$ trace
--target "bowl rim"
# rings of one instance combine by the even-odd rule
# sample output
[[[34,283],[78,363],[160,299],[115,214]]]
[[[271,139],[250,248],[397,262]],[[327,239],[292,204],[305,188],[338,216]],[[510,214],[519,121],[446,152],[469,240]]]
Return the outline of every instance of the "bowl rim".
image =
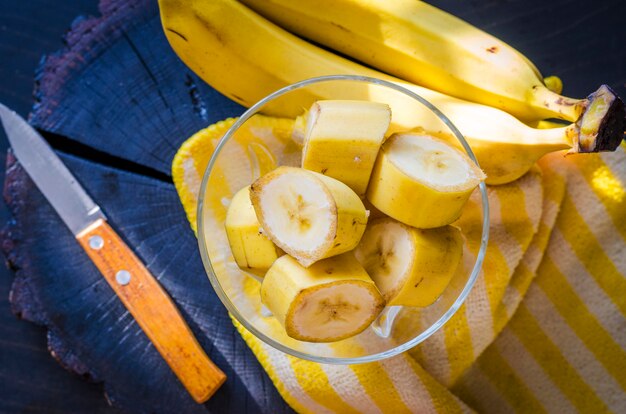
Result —
[[[385,351],[357,357],[330,357],[313,355],[293,349],[269,337],[249,323],[240,313],[222,288],[213,268],[204,236],[201,232],[204,227],[203,218],[204,203],[209,177],[217,158],[223,147],[238,129],[270,101],[287,93],[316,83],[338,81],[353,81],[374,84],[393,89],[415,99],[429,109],[451,130],[470,158],[480,167],[471,148],[461,133],[447,117],[434,105],[418,94],[393,82],[371,77],[358,75],[327,75],[307,79],[286,86],[268,95],[246,110],[225,133],[216,146],[203,175],[197,202],[197,215],[198,243],[205,271],[216,293],[228,311],[243,327],[265,343],[280,351],[298,358],[319,363],[344,365],[365,363],[378,361],[398,355],[414,347],[428,338],[449,321],[462,305],[473,287],[482,268],[489,237],[489,203],[485,182],[481,182],[478,187],[481,194],[481,202],[483,211],[481,241],[474,265],[468,279],[459,295],[445,313],[419,335],[408,341]]]

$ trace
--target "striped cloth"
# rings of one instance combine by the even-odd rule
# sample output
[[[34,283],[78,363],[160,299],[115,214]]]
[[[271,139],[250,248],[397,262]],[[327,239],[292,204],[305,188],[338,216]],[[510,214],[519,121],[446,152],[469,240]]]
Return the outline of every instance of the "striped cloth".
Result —
[[[241,334],[261,363],[285,400],[299,413],[367,413],[530,412],[626,412],[626,151],[624,145],[615,153],[565,156],[558,154],[547,155],[525,176],[513,183],[488,188],[491,211],[490,242],[482,271],[465,304],[446,325],[421,345],[402,355],[375,363],[347,366],[319,364],[291,357],[261,342],[234,321]],[[229,118],[194,135],[180,149],[173,163],[173,177],[191,224],[195,231],[197,196],[201,177],[217,141],[235,120]],[[249,148],[251,142],[273,139],[285,145],[277,150],[287,152],[291,125],[289,120],[258,117],[236,139],[243,148]],[[480,211],[477,197],[473,196],[458,223],[468,240],[469,255],[476,254],[479,245]],[[259,306],[257,282],[248,277],[233,280],[250,299],[251,306]],[[229,198],[236,189],[220,182],[219,195]],[[401,318],[396,329],[410,329],[411,318]],[[225,207],[214,216],[214,226],[220,223],[226,211]],[[269,323],[268,329],[283,329],[274,321]]]

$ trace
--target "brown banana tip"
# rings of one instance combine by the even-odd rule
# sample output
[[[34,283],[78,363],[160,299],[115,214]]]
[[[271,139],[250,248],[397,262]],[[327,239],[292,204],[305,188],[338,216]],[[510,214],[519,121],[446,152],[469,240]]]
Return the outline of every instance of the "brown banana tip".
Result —
[[[626,121],[626,110],[623,102],[619,96],[607,85],[602,85],[599,89],[588,97],[589,105],[580,120],[579,139],[578,152],[590,152],[615,151],[624,138],[624,133]]]
[[[626,125],[626,110],[623,101],[611,90],[613,93],[615,98],[608,110],[606,115],[602,122],[598,131],[598,137],[596,140],[597,151],[615,151],[624,138],[624,132]]]

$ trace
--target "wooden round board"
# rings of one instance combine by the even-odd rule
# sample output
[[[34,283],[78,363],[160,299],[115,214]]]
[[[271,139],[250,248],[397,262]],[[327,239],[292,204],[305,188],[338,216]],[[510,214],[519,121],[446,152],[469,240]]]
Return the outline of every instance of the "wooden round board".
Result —
[[[66,368],[93,381],[103,382],[107,399],[124,412],[140,413],[253,412],[281,413],[290,412],[268,377],[236,331],[204,273],[194,235],[189,228],[170,176],[171,161],[179,145],[194,132],[216,121],[241,114],[244,109],[208,87],[178,60],[162,33],[156,0],[101,0],[99,18],[78,18],[66,36],[67,48],[44,59],[36,77],[35,104],[30,120],[59,152],[67,165],[102,208],[112,224],[169,292],[209,356],[229,377],[215,396],[204,405],[195,404],[71,235],[16,161],[9,153],[4,195],[14,217],[2,233],[2,247],[16,275],[10,298],[14,312],[24,319],[47,327],[50,353]],[[562,75],[567,95],[583,96],[605,81],[626,96],[624,73],[626,50],[618,46],[626,40],[623,22],[624,2],[610,0],[596,9],[571,0],[513,2],[440,0],[431,2],[497,35],[527,54],[547,74]],[[592,35],[579,29],[587,17],[602,21]],[[617,39],[612,30],[620,26],[622,40],[608,54],[605,39]],[[587,53],[582,57],[577,55],[583,46]]]

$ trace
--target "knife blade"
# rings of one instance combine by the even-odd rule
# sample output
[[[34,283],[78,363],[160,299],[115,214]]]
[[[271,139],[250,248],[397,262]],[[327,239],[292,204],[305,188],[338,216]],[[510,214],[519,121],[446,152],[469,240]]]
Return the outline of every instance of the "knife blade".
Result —
[[[0,103],[0,118],[10,144],[15,155],[36,185],[72,232],[76,235],[99,218],[106,219],[99,207],[84,190],[42,137],[25,120],[5,106]]]
[[[0,103],[0,120],[16,157],[33,181],[67,226],[134,318],[193,398],[200,403],[210,398],[226,379],[225,375],[209,358],[199,344],[170,297],[139,259],[111,227],[101,209],[91,198],[40,134],[16,113]]]

